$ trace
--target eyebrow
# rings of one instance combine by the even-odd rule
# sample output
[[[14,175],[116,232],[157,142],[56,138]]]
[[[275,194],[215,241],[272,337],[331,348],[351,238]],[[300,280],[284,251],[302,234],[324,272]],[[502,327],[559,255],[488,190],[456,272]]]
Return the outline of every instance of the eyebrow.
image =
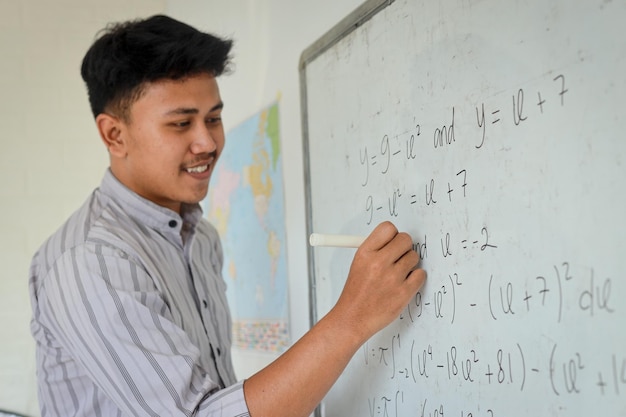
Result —
[[[199,110],[196,108],[191,108],[181,107],[169,111],[165,113],[166,116],[173,115],[181,115],[198,114]],[[213,108],[211,108],[209,112],[213,112],[214,111],[223,109],[224,105],[224,104],[221,100],[220,102],[216,104]]]

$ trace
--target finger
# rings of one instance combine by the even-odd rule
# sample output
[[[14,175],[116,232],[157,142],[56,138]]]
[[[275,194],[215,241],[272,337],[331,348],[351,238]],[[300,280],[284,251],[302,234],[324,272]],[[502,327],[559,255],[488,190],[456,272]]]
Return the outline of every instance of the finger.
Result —
[[[398,232],[388,244],[380,250],[381,254],[390,260],[391,262],[396,263],[408,252],[413,251],[413,245],[412,238],[407,233],[403,232]]]
[[[427,279],[427,275],[424,269],[419,268],[412,271],[407,277],[405,281],[405,284],[412,295],[416,293],[421,289]]]
[[[417,268],[420,260],[420,258],[417,252],[412,250],[406,252],[397,260],[396,265],[398,268],[405,271],[405,277],[413,270]]]
[[[377,251],[385,247],[388,243],[392,241],[394,237],[398,234],[397,228],[390,221],[386,221],[379,224],[370,234],[365,240],[361,246],[362,247],[368,250]]]

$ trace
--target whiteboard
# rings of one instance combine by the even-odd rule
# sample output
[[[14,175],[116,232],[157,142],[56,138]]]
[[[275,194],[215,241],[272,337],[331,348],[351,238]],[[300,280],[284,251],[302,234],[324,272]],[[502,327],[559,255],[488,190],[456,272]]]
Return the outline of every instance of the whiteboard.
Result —
[[[605,0],[503,0],[368,1],[303,52],[300,67],[305,155],[308,232],[366,235],[381,221],[390,220],[413,236],[429,280],[394,323],[370,339],[355,356],[320,407],[318,414],[335,417],[450,416],[460,417],[571,416],[626,416],[626,281],[621,260],[626,257],[626,140],[622,131],[626,125],[626,2]],[[312,323],[324,315],[338,299],[355,249],[309,248]]]

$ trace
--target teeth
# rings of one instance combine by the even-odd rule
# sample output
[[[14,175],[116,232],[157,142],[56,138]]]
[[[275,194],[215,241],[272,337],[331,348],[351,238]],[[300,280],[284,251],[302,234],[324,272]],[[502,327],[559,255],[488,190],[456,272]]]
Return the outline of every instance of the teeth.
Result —
[[[208,165],[202,165],[204,166],[200,166],[191,168],[187,168],[187,172],[192,173],[200,173],[204,172],[208,169]]]

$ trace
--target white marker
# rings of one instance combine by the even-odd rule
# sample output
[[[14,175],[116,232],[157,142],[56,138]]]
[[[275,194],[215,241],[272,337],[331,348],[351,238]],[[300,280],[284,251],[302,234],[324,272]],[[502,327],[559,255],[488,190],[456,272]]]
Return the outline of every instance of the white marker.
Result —
[[[311,246],[326,246],[339,247],[358,248],[363,242],[367,238],[362,236],[346,235],[334,235],[328,234],[312,233],[310,236],[309,242]]]

